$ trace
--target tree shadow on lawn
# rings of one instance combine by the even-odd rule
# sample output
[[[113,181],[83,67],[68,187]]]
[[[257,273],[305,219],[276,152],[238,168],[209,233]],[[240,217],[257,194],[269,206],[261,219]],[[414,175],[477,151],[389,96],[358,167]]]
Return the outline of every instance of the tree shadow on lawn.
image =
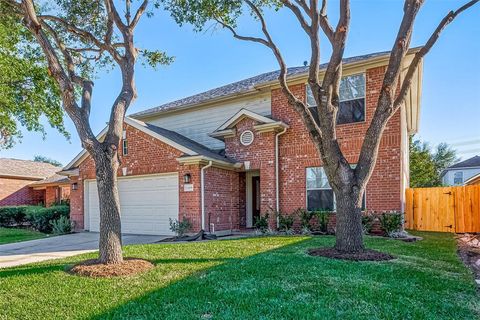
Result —
[[[222,264],[198,270],[161,288],[146,293],[90,319],[300,319],[342,318],[347,319],[402,319],[407,318],[466,319],[477,318],[480,305],[471,301],[471,289],[465,281],[465,274],[438,271],[433,261],[421,258],[422,250],[416,247],[415,254],[408,254],[408,248],[423,245],[396,242],[380,239],[370,239],[367,246],[400,256],[398,260],[379,262],[364,262],[342,261],[310,256],[306,253],[307,249],[334,245],[334,237],[315,237],[242,258],[213,259],[223,263]],[[210,259],[159,259],[153,262],[159,265],[173,263],[193,263]],[[456,265],[451,267],[459,272]]]

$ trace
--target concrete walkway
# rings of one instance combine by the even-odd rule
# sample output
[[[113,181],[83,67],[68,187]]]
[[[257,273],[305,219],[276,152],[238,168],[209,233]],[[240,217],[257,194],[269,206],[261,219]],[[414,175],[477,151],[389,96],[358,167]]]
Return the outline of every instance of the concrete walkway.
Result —
[[[98,250],[99,233],[90,232],[83,232],[66,235],[8,244],[0,245],[0,268],[23,265],[29,263],[53,259],[58,259]],[[156,242],[166,238],[169,236],[133,235],[122,235],[123,245],[136,244],[146,244]]]

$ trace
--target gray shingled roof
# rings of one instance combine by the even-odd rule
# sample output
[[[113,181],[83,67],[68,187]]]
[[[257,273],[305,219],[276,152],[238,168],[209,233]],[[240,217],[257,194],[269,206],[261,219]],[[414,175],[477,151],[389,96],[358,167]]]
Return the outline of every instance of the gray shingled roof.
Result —
[[[29,186],[39,186],[53,184],[68,184],[70,181],[70,179],[63,175],[55,174],[42,180],[37,181],[30,184]]]
[[[169,130],[147,123],[142,123],[143,126],[152,131],[164,137],[173,141],[178,144],[195,152],[199,154],[213,159],[227,162],[232,163],[236,163],[235,161],[226,157],[220,153],[222,151],[217,152],[176,132]]]
[[[480,167],[480,155],[479,157],[478,155],[473,157],[455,164],[447,168],[446,170],[458,168],[465,168],[476,167]]]
[[[36,179],[40,180],[51,176],[62,169],[61,167],[57,167],[53,165],[48,163],[38,162],[27,160],[14,159],[8,158],[0,158],[0,176],[22,177],[29,179]]]
[[[241,94],[253,89],[256,86],[276,80],[279,75],[279,70],[271,72],[265,73],[243,80],[217,88],[185,98],[171,102],[130,115],[133,118],[140,118],[163,112],[176,110],[186,108],[212,100],[236,94]],[[391,51],[386,51],[352,57],[343,59],[343,65],[379,57],[389,55]],[[288,76],[290,77],[308,73],[308,66],[302,66],[300,67],[296,67],[288,68]],[[326,68],[327,64],[321,64],[320,67],[322,69]]]

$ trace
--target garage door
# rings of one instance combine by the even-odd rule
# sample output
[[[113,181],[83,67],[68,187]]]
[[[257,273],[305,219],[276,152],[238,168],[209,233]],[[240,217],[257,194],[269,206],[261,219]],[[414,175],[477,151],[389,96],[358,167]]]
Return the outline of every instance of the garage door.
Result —
[[[178,174],[148,176],[135,178],[118,178],[120,204],[121,206],[122,233],[137,234],[146,234],[169,235],[173,233],[169,230],[169,218],[178,219],[178,213],[179,203]],[[90,231],[99,231],[99,202],[96,181],[91,181],[86,183],[85,194],[87,211],[85,217],[86,225]]]

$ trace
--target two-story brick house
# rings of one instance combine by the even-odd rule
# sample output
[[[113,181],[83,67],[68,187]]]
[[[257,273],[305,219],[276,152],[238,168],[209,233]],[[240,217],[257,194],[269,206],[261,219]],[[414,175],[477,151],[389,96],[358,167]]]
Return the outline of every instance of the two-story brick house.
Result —
[[[320,159],[299,116],[288,104],[278,85],[278,71],[263,74],[131,115],[125,119],[124,134],[120,152],[119,185],[123,233],[170,234],[169,219],[189,218],[196,229],[219,233],[251,227],[256,216],[271,209],[278,208],[281,212],[290,213],[298,208],[335,210],[335,198],[324,173]],[[422,68],[417,73],[406,103],[389,121],[382,138],[377,164],[366,189],[364,203],[368,210],[403,210],[404,190],[409,184],[408,151],[408,137],[417,131],[420,103]],[[358,158],[364,135],[372,118],[389,56],[389,51],[345,59],[337,133],[342,149],[350,163],[354,165]],[[78,229],[99,231],[99,209],[93,160],[83,150],[63,171],[72,178],[71,215]],[[306,80],[308,67],[289,68],[289,85],[298,97],[312,103]],[[405,59],[410,61],[414,48]],[[275,227],[275,217],[270,224]]]

